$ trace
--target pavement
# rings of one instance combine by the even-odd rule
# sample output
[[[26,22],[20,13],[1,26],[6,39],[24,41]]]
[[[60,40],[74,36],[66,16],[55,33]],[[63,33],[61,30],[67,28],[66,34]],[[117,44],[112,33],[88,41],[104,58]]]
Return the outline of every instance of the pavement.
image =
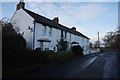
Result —
[[[63,62],[59,63],[54,63],[42,65],[38,65],[25,70],[23,70],[9,74],[2,76],[5,78],[119,78],[119,70],[118,72],[119,67],[118,65],[120,65],[120,64],[118,64],[118,53],[114,51],[110,51],[108,52],[102,52],[82,57],[77,57],[73,59]]]

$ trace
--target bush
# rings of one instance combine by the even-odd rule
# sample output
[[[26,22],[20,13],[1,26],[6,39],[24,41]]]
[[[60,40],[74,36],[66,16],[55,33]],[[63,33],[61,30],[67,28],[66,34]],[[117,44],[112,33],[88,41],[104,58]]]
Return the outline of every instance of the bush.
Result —
[[[5,51],[9,49],[10,50],[19,49],[27,47],[26,46],[26,42],[22,35],[16,31],[15,30],[13,27],[14,26],[10,23],[5,23],[7,24],[2,25],[2,42],[3,40],[2,44],[3,43],[2,47],[3,51]]]
[[[74,56],[73,55],[72,51],[58,51],[60,52],[56,52],[55,55],[56,56],[55,59],[57,62],[65,60],[70,59]]]
[[[37,48],[34,50],[34,54],[40,54],[41,52],[41,48]]]
[[[41,54],[42,60],[42,62],[47,62],[47,63],[51,62],[55,62],[55,55],[54,51],[50,50],[45,50],[47,51],[43,51],[41,52],[42,56]]]
[[[71,49],[74,54],[74,56],[83,56],[83,50],[81,46],[79,45],[75,45],[77,46],[72,46]]]
[[[27,49],[26,48],[26,42],[22,35],[19,33],[14,29],[12,24],[10,23],[4,23],[4,25],[2,25],[2,55],[3,65],[3,69],[8,68],[12,67],[11,68],[22,65],[25,63],[26,64],[28,64],[27,61],[29,62],[31,59],[29,61],[28,58],[31,58],[32,51]]]
[[[40,51],[42,52],[38,55],[41,57],[38,57],[42,59],[42,62],[49,63],[58,62],[69,59],[73,57],[73,55],[72,51],[61,51],[55,52],[51,50],[47,50],[49,51]]]
[[[34,63],[33,59],[34,59],[33,51],[31,49],[27,49],[26,48],[22,49],[18,49],[13,51],[8,51],[7,53],[3,53],[2,58],[3,56],[2,60],[3,62],[2,61],[3,69],[8,69],[20,67],[32,64]]]
[[[48,63],[59,62],[65,60],[70,59],[74,56],[73,55],[72,51],[62,51],[56,52],[48,50],[50,51],[41,51],[38,49],[34,50],[23,48],[25,49],[20,49],[12,51],[8,51],[7,54],[3,54],[2,57],[3,55],[3,66],[2,64],[3,68],[3,71],[8,69],[12,69],[20,67],[23,67],[31,65],[36,64],[43,62]]]
[[[68,41],[65,41],[62,37],[60,41],[58,41],[57,47],[58,51],[66,51],[68,48]]]

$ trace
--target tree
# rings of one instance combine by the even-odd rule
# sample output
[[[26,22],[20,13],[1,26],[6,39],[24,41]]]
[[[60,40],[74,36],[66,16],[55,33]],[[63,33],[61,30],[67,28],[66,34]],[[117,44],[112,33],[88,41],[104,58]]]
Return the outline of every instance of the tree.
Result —
[[[14,29],[12,24],[8,22],[4,22],[3,20],[0,20],[0,22],[2,26],[2,46],[3,52],[10,51],[15,51],[17,49],[25,48],[26,46],[26,42],[22,35],[19,33]]]
[[[116,31],[115,32],[115,37],[114,38],[116,39],[114,40],[116,44],[116,48],[120,50],[120,26],[118,26]]]
[[[90,48],[93,48],[93,44],[94,43],[90,42]]]
[[[102,40],[104,41],[105,45],[105,47],[110,48],[118,49],[120,46],[120,28],[119,25],[116,31],[111,31],[106,34]]]
[[[104,37],[102,40],[104,41],[105,45],[105,47],[111,47],[113,43],[114,32],[112,31],[110,32],[108,32]]]
[[[99,43],[100,42],[96,41],[94,43],[94,48],[98,48],[99,47]]]
[[[68,42],[64,39],[61,38],[60,41],[58,41],[57,47],[58,51],[66,51],[68,48]]]
[[[90,48],[97,48],[101,46],[99,46],[101,43],[101,41],[98,42],[98,40],[95,41],[90,43]]]

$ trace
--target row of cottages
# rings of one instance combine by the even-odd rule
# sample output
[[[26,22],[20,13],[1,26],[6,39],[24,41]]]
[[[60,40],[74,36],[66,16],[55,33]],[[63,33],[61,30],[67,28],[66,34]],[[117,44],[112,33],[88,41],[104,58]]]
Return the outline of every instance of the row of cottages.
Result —
[[[89,52],[89,46],[90,42],[89,41],[90,39],[84,35],[77,31],[75,27],[71,28],[71,29],[64,26],[60,24],[59,25],[59,21],[58,17],[56,17],[52,20],[49,19],[33,12],[27,9],[25,9],[25,3],[20,1],[17,5],[17,9],[13,16],[11,20],[11,24],[12,22],[14,26],[19,26],[20,30],[20,33],[23,34],[24,39],[25,38],[27,45],[27,47],[32,49],[41,48],[43,50],[52,50],[57,51],[57,47],[58,41],[60,41],[61,38],[63,38],[67,41],[69,45],[69,49],[71,48],[72,44],[73,43],[77,43],[82,47],[84,51],[84,55],[88,54]]]

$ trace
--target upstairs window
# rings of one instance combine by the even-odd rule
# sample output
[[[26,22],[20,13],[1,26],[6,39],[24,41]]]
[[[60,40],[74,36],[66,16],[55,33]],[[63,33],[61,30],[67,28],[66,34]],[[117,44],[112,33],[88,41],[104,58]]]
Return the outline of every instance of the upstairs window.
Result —
[[[84,38],[82,36],[82,42],[84,42]]]
[[[43,28],[43,36],[46,36],[46,27],[48,27],[44,24],[42,24]]]
[[[73,40],[75,40],[75,35],[73,33]]]
[[[44,36],[46,36],[46,26],[44,26],[44,31],[43,29],[44,33],[43,31]]]
[[[52,28],[50,28],[49,32],[49,36],[52,36]]]
[[[89,42],[88,38],[87,40],[87,44]]]
[[[63,38],[63,30],[61,30],[61,38]]]
[[[65,30],[65,38],[67,38],[67,32]]]

